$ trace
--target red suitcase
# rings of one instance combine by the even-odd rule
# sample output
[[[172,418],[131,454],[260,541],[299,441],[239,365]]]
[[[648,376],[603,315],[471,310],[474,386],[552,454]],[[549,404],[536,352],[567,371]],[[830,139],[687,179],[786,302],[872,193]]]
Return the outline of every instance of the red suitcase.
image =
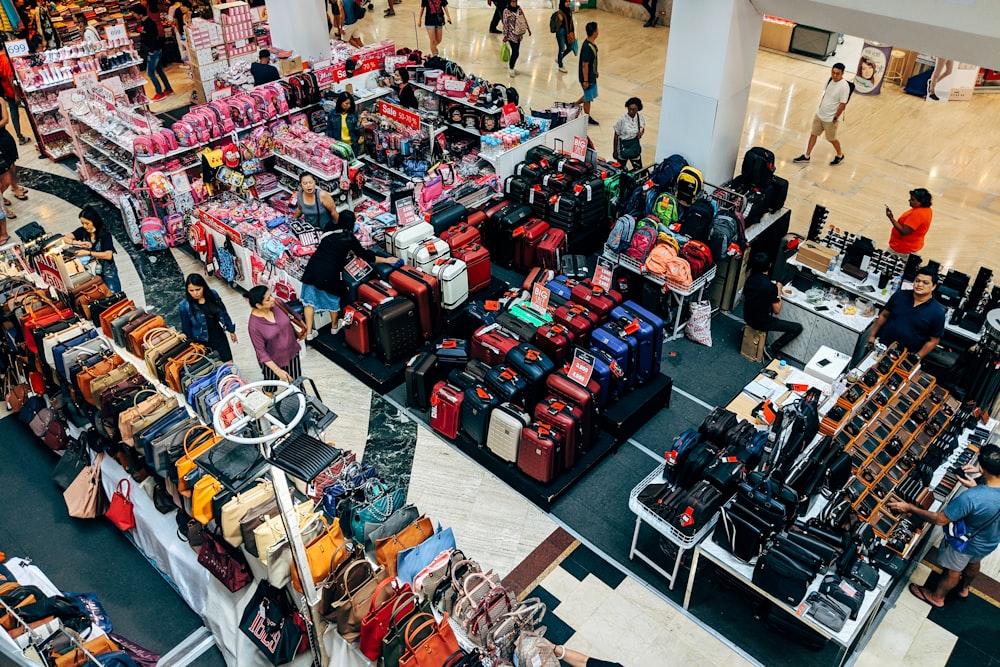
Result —
[[[561,454],[559,435],[549,424],[533,423],[522,429],[520,444],[518,452],[517,466],[525,474],[535,480],[544,484],[550,483],[556,474],[557,462]]]
[[[408,297],[416,303],[422,334],[425,340],[430,340],[440,328],[441,316],[441,294],[439,282],[436,277],[412,266],[405,265],[389,274],[389,282],[399,293]]]
[[[538,245],[550,228],[548,223],[537,218],[531,218],[524,223],[521,233],[515,235],[514,262],[515,268],[526,270],[536,266],[536,250]]]
[[[578,452],[582,450],[582,426],[583,414],[580,408],[556,396],[550,395],[544,398],[535,406],[534,417],[536,421],[550,424],[560,435],[562,443],[562,456],[557,463],[563,470],[569,470],[575,465]]]
[[[450,439],[456,438],[459,428],[461,407],[465,392],[443,381],[439,381],[434,387],[430,401],[431,405],[430,412],[430,424],[433,429]]]
[[[567,303],[557,308],[553,315],[554,323],[563,324],[573,335],[574,342],[578,345],[588,346],[590,334],[599,322],[598,316],[583,306],[575,303]]]
[[[498,324],[494,323],[482,327],[473,333],[470,354],[471,358],[484,362],[492,366],[504,362],[508,352],[522,342],[514,336],[501,328]]]
[[[441,240],[445,241],[449,246],[452,251],[463,246],[481,242],[481,236],[479,231],[476,227],[464,224],[454,226],[444,231],[440,236]]]
[[[582,436],[579,449],[583,451],[589,450],[594,431],[593,427],[594,413],[596,409],[597,399],[601,389],[599,382],[592,378],[586,388],[569,378],[565,370],[551,373],[546,382],[546,388],[554,395],[578,407],[582,412],[581,427]]]
[[[357,289],[357,293],[358,301],[375,306],[391,298],[399,296],[399,293],[387,282],[383,280],[372,280],[360,284]]]
[[[554,362],[557,367],[561,367],[566,362],[573,344],[573,334],[566,326],[556,323],[540,326],[532,343]]]
[[[482,225],[486,221],[487,217],[484,211],[476,210],[474,211],[469,211],[466,222],[469,226],[478,227]]]
[[[545,286],[550,281],[554,279],[556,274],[553,270],[540,267],[535,267],[530,270],[521,287],[530,294],[535,283]]]
[[[603,321],[608,318],[611,310],[621,304],[623,300],[621,294],[613,289],[609,291],[599,286],[593,285],[588,278],[572,286],[571,300],[591,310]]]
[[[496,216],[507,207],[511,205],[510,201],[505,199],[501,199],[490,203],[482,210],[485,219],[482,221],[488,224],[492,224]]]
[[[466,263],[468,276],[469,292],[474,292],[488,287],[492,281],[490,254],[488,249],[478,243],[458,247],[452,251],[452,257]]]
[[[348,346],[356,352],[362,355],[370,354],[372,350],[370,318],[370,306],[360,303],[356,303],[346,307],[343,312],[345,341]]]
[[[557,228],[551,227],[539,242],[535,253],[534,264],[548,269],[559,270],[561,265],[561,259],[568,251],[568,240],[564,231]]]

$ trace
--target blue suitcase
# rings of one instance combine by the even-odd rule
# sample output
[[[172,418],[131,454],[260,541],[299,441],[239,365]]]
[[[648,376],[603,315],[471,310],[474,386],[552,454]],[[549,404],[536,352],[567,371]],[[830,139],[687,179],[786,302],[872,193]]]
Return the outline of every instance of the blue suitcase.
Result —
[[[643,384],[656,376],[660,371],[662,356],[664,323],[661,317],[632,301],[627,301],[610,312],[611,319],[620,323],[626,320],[630,322],[638,321],[639,329],[636,333],[639,339],[639,348],[638,367],[635,380],[637,384]]]
[[[522,343],[511,350],[505,359],[506,364],[518,372],[526,382],[527,386],[525,392],[525,407],[530,408],[547,393],[545,386],[547,376],[555,370],[555,366],[552,360],[544,354],[536,347],[528,343]]]
[[[460,412],[460,427],[473,441],[482,446],[486,444],[490,419],[492,411],[500,402],[496,394],[481,382],[465,389]]]
[[[501,402],[508,402],[523,406],[527,382],[518,371],[504,363],[496,366],[488,371],[485,378],[487,387],[497,396]]]
[[[559,297],[563,303],[571,300],[572,286],[576,281],[572,283],[568,283],[568,279],[564,276],[561,275],[545,284],[553,295]]]
[[[616,323],[608,322],[593,332],[591,339],[591,348],[605,352],[620,365],[624,373],[624,385],[626,389],[635,384],[636,360],[638,352],[638,341],[636,337],[628,334]]]
[[[599,349],[592,349],[588,351],[594,358],[594,370],[591,377],[601,385],[601,390],[597,398],[598,407],[604,407],[618,398],[625,390],[624,377],[619,373],[613,372],[611,366],[614,361],[611,356]]]

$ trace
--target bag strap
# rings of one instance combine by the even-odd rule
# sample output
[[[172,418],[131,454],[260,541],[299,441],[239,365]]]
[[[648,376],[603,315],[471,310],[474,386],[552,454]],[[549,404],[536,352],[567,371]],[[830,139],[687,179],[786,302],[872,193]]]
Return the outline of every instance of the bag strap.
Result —
[[[123,496],[126,500],[130,500],[131,485],[129,479],[127,477],[120,479],[116,487],[116,493]],[[122,489],[123,484],[125,488],[123,493]]]
[[[967,541],[970,541],[983,531],[991,526],[1000,516],[1000,510],[998,510],[989,521],[984,524],[978,529],[975,532],[966,534]],[[964,517],[962,519],[964,522]]]
[[[184,436],[182,444],[185,453],[189,458],[191,454],[189,447],[189,440],[192,433],[198,433],[210,436],[214,435],[214,430],[207,426],[198,424],[188,429]]]

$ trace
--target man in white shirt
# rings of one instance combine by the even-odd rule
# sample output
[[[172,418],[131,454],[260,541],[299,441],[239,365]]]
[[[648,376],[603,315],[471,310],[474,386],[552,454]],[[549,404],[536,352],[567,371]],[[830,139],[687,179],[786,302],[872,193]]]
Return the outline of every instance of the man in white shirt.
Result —
[[[846,107],[851,91],[849,84],[843,78],[845,67],[842,63],[837,63],[832,66],[831,75],[814,118],[810,135],[805,153],[794,159],[794,163],[808,163],[811,157],[811,153],[819,136],[824,133],[828,141],[832,144],[836,151],[836,157],[829,163],[833,166],[839,165],[844,158],[840,142],[836,137],[837,133],[838,123]]]

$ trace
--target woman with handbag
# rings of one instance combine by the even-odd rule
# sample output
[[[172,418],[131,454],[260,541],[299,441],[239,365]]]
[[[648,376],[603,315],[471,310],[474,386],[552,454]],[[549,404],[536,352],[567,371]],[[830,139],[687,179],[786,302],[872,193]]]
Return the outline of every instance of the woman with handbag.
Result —
[[[210,288],[202,274],[192,273],[185,280],[186,295],[179,303],[179,312],[183,332],[189,341],[199,342],[216,351],[223,362],[230,362],[233,357],[229,342],[238,343],[235,325],[218,293]]]
[[[83,207],[79,214],[81,226],[63,238],[64,242],[77,248],[74,254],[78,257],[91,257],[87,268],[92,274],[100,276],[113,294],[120,292],[122,288],[114,258],[115,249],[111,233],[106,227],[100,214],[94,206],[88,204]]]
[[[559,0],[557,12],[553,16],[551,20],[557,27],[556,31],[557,45],[557,62],[558,68],[561,73],[567,73],[568,71],[564,66],[564,59],[573,49],[573,44],[575,41],[575,28],[572,16],[572,8],[569,0]]]
[[[247,298],[251,307],[251,312],[248,323],[248,332],[265,380],[278,380],[289,384],[301,375],[301,361],[299,357],[300,348],[297,335],[290,318],[281,307],[276,308],[276,301],[268,286],[257,286],[248,291]]]
[[[531,31],[523,11],[519,6],[517,0],[511,0],[503,13],[503,42],[509,46],[510,54],[508,65],[508,75],[513,78],[518,74],[515,68],[519,55],[521,41],[525,34],[531,35]]]
[[[646,124],[644,116],[640,113],[643,107],[641,100],[636,97],[631,97],[626,102],[625,106],[627,111],[616,122],[614,126],[614,144],[613,157],[625,168],[627,163],[631,163],[631,171],[637,171],[642,169],[641,149],[640,140],[644,134]]]

